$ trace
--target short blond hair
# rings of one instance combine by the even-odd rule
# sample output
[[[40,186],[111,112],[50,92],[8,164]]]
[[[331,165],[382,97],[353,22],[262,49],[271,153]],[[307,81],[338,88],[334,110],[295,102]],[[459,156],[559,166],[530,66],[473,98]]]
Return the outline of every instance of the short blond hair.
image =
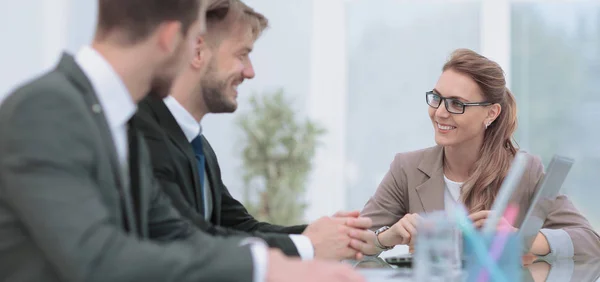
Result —
[[[268,21],[264,15],[255,11],[255,10],[239,0],[215,0],[208,6],[206,18],[207,24],[207,38],[210,44],[218,44],[223,37],[231,32],[236,23],[242,24],[251,28],[252,35],[254,40],[258,39],[264,30],[268,28]]]

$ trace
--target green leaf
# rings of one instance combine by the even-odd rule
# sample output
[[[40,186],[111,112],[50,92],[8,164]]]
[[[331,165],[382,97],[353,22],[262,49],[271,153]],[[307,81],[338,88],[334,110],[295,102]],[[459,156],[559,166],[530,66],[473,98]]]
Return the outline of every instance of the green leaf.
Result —
[[[282,225],[289,225],[301,223],[307,204],[303,201],[309,174],[312,169],[312,163],[320,137],[327,131],[315,122],[308,119],[300,119],[292,106],[293,102],[287,99],[283,90],[280,89],[271,93],[255,94],[249,98],[250,109],[239,116],[236,122],[242,133],[240,154],[242,158],[242,178],[244,185],[244,202],[249,212],[259,220]]]

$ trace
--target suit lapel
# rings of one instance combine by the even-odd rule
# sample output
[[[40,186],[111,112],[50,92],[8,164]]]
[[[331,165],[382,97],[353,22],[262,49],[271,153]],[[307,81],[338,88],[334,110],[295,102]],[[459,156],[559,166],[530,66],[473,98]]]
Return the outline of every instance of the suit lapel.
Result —
[[[443,168],[443,147],[437,145],[433,150],[426,152],[418,167],[420,171],[427,175],[428,179],[420,185],[416,187],[416,191],[420,199],[423,209],[426,213],[438,210],[444,210],[444,191]]]
[[[148,99],[148,103],[157,116],[157,121],[167,134],[170,140],[183,154],[186,158],[189,167],[192,172],[193,184],[193,191],[181,191],[189,195],[188,196],[196,203],[198,210],[202,213],[204,213],[204,204],[202,198],[204,196],[199,193],[200,189],[199,170],[195,154],[191,145],[172,114],[162,100],[150,97]]]
[[[135,216],[134,208],[131,203],[129,195],[125,188],[127,187],[122,174],[121,167],[118,160],[117,153],[109,126],[101,105],[89,80],[77,64],[72,56],[65,53],[61,59],[57,68],[80,90],[85,102],[92,113],[92,116],[99,128],[102,143],[106,152],[108,152],[112,171],[121,201],[121,208],[124,213],[123,226],[128,230],[132,229],[131,222]]]
[[[83,72],[76,63],[73,57],[64,53],[58,66],[58,67],[63,73],[67,74],[67,78],[71,81],[82,91],[84,99],[88,107],[91,111],[93,117],[101,132],[102,143],[109,155],[114,176],[117,181],[118,188],[123,190],[124,186],[123,178],[119,169],[120,166],[118,160],[117,153],[106,118],[103,113],[103,111],[90,82]]]

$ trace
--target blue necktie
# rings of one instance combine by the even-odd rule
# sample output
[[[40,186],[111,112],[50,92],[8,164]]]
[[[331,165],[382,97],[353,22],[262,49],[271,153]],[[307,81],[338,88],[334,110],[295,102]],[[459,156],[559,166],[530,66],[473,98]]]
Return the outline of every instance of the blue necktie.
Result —
[[[194,139],[192,140],[191,144],[194,150],[196,159],[198,165],[198,169],[200,186],[200,191],[202,200],[204,201],[204,189],[205,163],[205,157],[203,152],[202,139],[201,134]],[[205,205],[205,203],[202,204]]]

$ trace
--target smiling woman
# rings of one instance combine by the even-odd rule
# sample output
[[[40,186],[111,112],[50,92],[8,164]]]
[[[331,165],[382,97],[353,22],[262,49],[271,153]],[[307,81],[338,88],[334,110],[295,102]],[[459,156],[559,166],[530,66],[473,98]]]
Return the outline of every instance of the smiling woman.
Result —
[[[436,107],[430,103],[429,114],[435,129],[435,140],[438,145],[444,146],[446,159],[444,163],[445,177],[464,183],[461,188],[461,197],[469,210],[475,212],[490,208],[494,198],[517,150],[512,138],[513,134],[516,129],[516,104],[513,95],[507,88],[503,71],[498,64],[470,50],[461,49],[454,52],[443,68],[443,72],[433,91],[447,96],[443,99],[453,99],[450,101],[446,100],[444,107]]]
[[[443,70],[433,90],[426,93],[426,101],[429,106],[428,112],[434,129],[437,146],[416,151],[397,154],[376,192],[366,204],[360,215],[372,218],[374,228],[379,228],[375,234],[367,232],[355,235],[359,240],[377,243],[370,246],[355,246],[368,255],[396,245],[403,244],[413,245],[416,232],[416,224],[421,214],[439,210],[450,210],[457,205],[465,205],[470,212],[471,219],[479,226],[484,223],[501,184],[518,150],[513,138],[517,123],[516,116],[516,103],[512,94],[507,88],[503,71],[498,64],[470,50],[460,49],[453,53],[449,61],[444,65]],[[588,222],[565,196],[555,198],[552,209],[530,251],[535,255],[546,256],[567,257],[591,255],[600,256],[600,238],[591,228]],[[530,162],[513,198],[521,211],[525,211],[529,208],[537,183],[543,174],[543,167],[539,157],[529,155]],[[517,217],[514,227],[519,228],[524,218],[524,212]]]

